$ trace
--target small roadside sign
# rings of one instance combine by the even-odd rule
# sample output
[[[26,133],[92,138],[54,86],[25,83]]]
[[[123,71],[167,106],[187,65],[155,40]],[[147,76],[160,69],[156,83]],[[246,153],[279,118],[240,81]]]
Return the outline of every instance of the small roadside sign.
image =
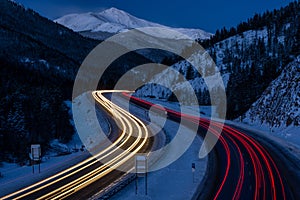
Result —
[[[31,147],[31,159],[35,161],[39,161],[41,157],[41,149],[40,144],[32,144]]]
[[[136,156],[136,172],[138,177],[141,177],[145,176],[147,168],[147,160],[145,156]]]
[[[136,195],[138,192],[138,177],[145,177],[145,194],[146,196],[148,192],[147,191],[147,186],[148,188],[147,183],[148,182],[147,179],[148,179],[147,176],[147,157],[145,156],[138,155],[140,156],[136,156],[136,161],[135,165],[136,171]]]
[[[194,172],[195,174],[195,163],[192,163],[192,169],[193,183],[195,182]]]
[[[195,172],[195,163],[192,163],[192,172]]]
[[[40,144],[32,144],[31,147],[30,156],[29,154],[31,161],[33,174],[34,172],[34,166],[36,162],[38,163],[39,167],[39,174],[40,172],[41,153],[41,148]]]

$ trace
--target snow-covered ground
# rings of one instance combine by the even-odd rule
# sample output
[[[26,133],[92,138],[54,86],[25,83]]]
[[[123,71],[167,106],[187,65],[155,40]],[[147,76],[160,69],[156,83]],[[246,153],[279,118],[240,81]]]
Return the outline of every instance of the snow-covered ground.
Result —
[[[179,199],[191,199],[198,188],[201,182],[206,171],[207,162],[207,158],[201,159],[198,158],[199,151],[202,141],[198,135],[195,139],[188,150],[177,160],[168,166],[159,170],[148,173],[148,196],[145,195],[145,178],[143,177],[138,178],[138,194],[135,193],[135,181],[130,184],[124,188],[110,199],[114,200],[121,199],[127,200],[125,199],[149,199],[153,200],[156,199],[168,199],[172,200]],[[176,125],[173,124],[177,122],[170,121],[168,127],[166,127],[167,132],[172,138],[176,133]],[[160,160],[164,160],[164,157],[168,157],[175,152],[171,151],[169,152],[164,152],[163,156],[158,161],[157,165],[159,164]],[[192,167],[192,163],[195,163],[194,181],[193,178]],[[191,130],[186,127],[186,133]]]
[[[266,125],[254,124],[250,124],[236,120],[232,121],[226,120],[227,124],[236,126],[241,128],[245,130],[253,131],[256,133],[268,138],[273,141],[275,141],[292,153],[297,157],[300,159],[300,139],[299,135],[300,131],[300,128],[296,126],[291,126],[287,128],[281,129],[270,129],[270,127]]]
[[[281,131],[275,132],[279,137],[283,138],[288,141],[292,143],[297,145],[300,150],[300,127],[290,126],[292,127],[289,127]]]
[[[106,140],[111,131],[111,127],[106,116],[103,115],[103,113],[98,112],[95,107],[95,103],[92,96],[92,92],[88,92],[79,96],[73,100],[72,108],[74,124],[76,125],[76,129],[79,134],[80,139],[87,149],[92,149],[97,146],[102,142]]]
[[[38,174],[38,165],[34,165],[34,174],[32,166],[27,165],[21,166],[17,164],[13,163],[8,163],[4,162],[0,168],[0,171],[2,176],[0,179],[0,196],[10,193],[30,185],[46,178],[55,174],[76,164],[82,161],[90,156],[89,152],[82,148],[82,143],[78,135],[79,134],[74,134],[71,140],[66,144],[61,143],[57,140],[53,140],[50,144],[51,148],[42,158],[40,166],[41,171]],[[71,106],[71,102],[66,100],[65,104],[70,108]]]
[[[246,120],[241,122],[239,120],[235,120],[236,124],[237,122],[239,126],[245,126],[250,127],[253,129],[255,129],[265,133],[271,136],[277,137],[282,139],[286,141],[287,142],[292,143],[297,146],[300,150],[300,127],[298,126],[291,125],[287,127],[280,127],[278,128],[274,127],[270,127],[270,125],[263,123],[264,124],[256,123],[250,123],[247,121]]]
[[[0,171],[3,176],[0,180],[0,196],[8,194],[37,182],[53,175],[78,163],[82,161],[90,156],[89,152],[85,151],[79,151],[67,155],[61,156],[51,156],[49,155],[44,157],[40,166],[42,171],[38,174],[38,165],[35,165],[35,173],[33,174],[32,170],[32,166],[20,166],[16,164],[7,163],[3,163],[3,167],[0,167]]]
[[[229,123],[236,125],[241,127],[250,129],[255,130],[267,136],[269,136],[273,138],[275,137],[281,139],[281,143],[285,142],[286,143],[290,143],[298,147],[300,151],[300,127],[298,126],[294,126],[292,125],[288,127],[282,127],[278,128],[270,127],[269,125],[265,124],[253,123],[249,123],[246,121],[242,121],[242,122],[238,120],[233,120],[235,121],[229,121]]]

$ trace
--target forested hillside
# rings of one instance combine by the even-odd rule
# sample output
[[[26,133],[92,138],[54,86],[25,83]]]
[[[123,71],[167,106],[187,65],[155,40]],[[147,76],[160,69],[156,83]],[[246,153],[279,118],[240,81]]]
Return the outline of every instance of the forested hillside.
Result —
[[[257,14],[246,22],[241,23],[235,28],[226,29],[226,28],[216,31],[216,33],[211,39],[204,41],[199,41],[200,44],[205,47],[215,62],[218,69],[221,73],[227,93],[227,118],[232,119],[244,114],[259,97],[271,82],[280,75],[285,66],[290,62],[294,60],[299,53],[300,21],[300,3],[296,1],[278,10],[268,11],[262,14]],[[199,100],[200,104],[205,105],[210,103],[208,91],[203,79],[187,61],[181,61],[171,66],[175,69],[182,73],[194,88]],[[173,100],[172,95],[169,90],[161,88],[149,89],[151,86],[146,86],[139,91],[139,95],[153,96]],[[213,78],[216,69],[205,69],[205,76]],[[175,90],[185,90],[184,83],[178,83],[171,87]],[[159,77],[155,77],[154,82],[159,80]],[[165,71],[162,75],[163,77],[168,73]],[[188,102],[188,97],[184,97]]]
[[[41,16],[37,13],[30,9],[27,9],[11,1],[5,0],[0,0],[0,84],[0,160],[23,162],[28,159],[28,155],[30,144],[35,143],[41,143],[44,151],[48,148],[49,141],[57,137],[61,142],[66,142],[72,137],[74,130],[70,123],[69,109],[63,101],[71,100],[71,96],[73,81],[77,71],[83,59],[98,42],[90,39],[85,38],[74,32]]]
[[[271,12],[267,11],[261,15],[257,14],[246,22],[239,24],[236,28],[232,28],[228,30],[224,29],[217,31],[214,37],[208,42],[209,46],[209,50],[212,56],[222,73],[231,73],[227,88],[228,102],[228,117],[235,118],[248,110],[250,106],[262,93],[271,82],[280,75],[284,67],[290,62],[299,54],[300,16],[300,3],[295,1],[286,7]]]

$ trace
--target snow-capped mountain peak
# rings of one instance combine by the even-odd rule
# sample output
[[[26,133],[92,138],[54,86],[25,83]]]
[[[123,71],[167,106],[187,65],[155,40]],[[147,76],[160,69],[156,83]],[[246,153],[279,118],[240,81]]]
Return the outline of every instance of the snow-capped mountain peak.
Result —
[[[146,20],[139,19],[123,11],[113,7],[113,8],[108,9],[103,11],[100,13],[98,14],[101,16],[105,16],[106,19],[112,23],[121,24],[129,28],[136,28],[150,26],[162,26],[160,25],[155,23],[144,21]]]
[[[85,35],[95,38],[95,33],[105,33],[114,34],[130,30],[130,29],[146,27],[154,27],[171,28],[160,24],[147,21],[133,16],[126,12],[113,7],[98,13],[91,12],[79,14],[72,14],[66,15],[54,21],[65,26],[77,32],[88,32],[92,34]],[[212,34],[211,34],[199,29],[172,28],[171,29],[175,30],[192,38],[193,39],[205,39],[209,38]],[[161,36],[166,38],[166,35]]]

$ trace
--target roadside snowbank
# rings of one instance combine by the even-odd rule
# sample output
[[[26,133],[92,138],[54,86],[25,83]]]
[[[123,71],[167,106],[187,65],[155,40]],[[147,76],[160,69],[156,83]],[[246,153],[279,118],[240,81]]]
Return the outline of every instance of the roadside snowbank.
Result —
[[[24,166],[20,167],[19,165],[15,164],[7,163],[3,163],[3,167],[0,168],[0,170],[3,176],[0,180],[0,197],[18,190],[42,180],[55,174],[76,164],[88,158],[91,155],[86,151],[78,151],[78,152],[67,155],[55,157],[49,156],[44,158],[41,164],[41,171],[42,172],[38,173],[38,165],[35,165],[35,173],[33,174],[32,170],[32,166]]]

